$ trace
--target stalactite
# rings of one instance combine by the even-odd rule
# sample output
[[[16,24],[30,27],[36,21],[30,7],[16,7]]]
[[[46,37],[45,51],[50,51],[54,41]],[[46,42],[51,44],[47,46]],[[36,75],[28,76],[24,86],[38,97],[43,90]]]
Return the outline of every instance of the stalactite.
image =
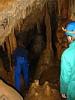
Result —
[[[58,16],[61,18],[68,18],[68,12],[69,0],[58,0]]]
[[[52,36],[51,27],[50,22],[51,24],[49,12],[48,10],[48,6],[46,2],[46,6],[45,19],[46,31],[46,39],[47,37],[46,46],[49,50],[50,48],[50,50],[52,53],[53,55],[52,42]]]
[[[11,50],[11,55],[12,53],[16,48],[17,46],[16,38],[14,34],[14,30],[13,28],[9,37],[10,46]]]
[[[5,50],[4,43],[3,41],[2,46],[4,51]]]
[[[20,20],[17,24],[18,29],[19,33],[21,28],[20,22]]]
[[[9,37],[7,37],[5,43],[6,41],[6,45],[8,54],[9,60],[11,58],[10,54],[11,56],[11,50],[9,42]]]
[[[21,31],[24,31],[24,20],[21,18],[17,23],[15,29],[18,30],[19,34]]]
[[[24,31],[24,21],[21,17],[20,24],[20,30],[18,31]]]
[[[9,61],[10,61],[10,73],[8,74],[8,76],[7,76],[10,81],[10,82],[12,82],[12,83],[9,83],[13,85],[13,80],[15,79],[13,77],[14,74],[13,74],[13,67],[11,66],[11,46],[10,45],[9,37],[7,37],[7,39],[6,39],[6,47],[7,47],[8,57],[9,57]],[[11,81],[12,80],[12,81]]]
[[[40,34],[41,32],[41,24],[39,20],[38,19],[37,26],[37,33]]]
[[[73,21],[75,21],[75,0],[71,0],[70,2],[69,0],[69,7],[70,9],[69,8],[70,15],[70,19]]]
[[[61,3],[63,3],[59,1],[61,0],[57,0],[58,2],[58,16],[61,16]]]
[[[35,37],[33,49],[35,54],[37,55],[37,57],[41,54],[45,46],[45,45],[42,33],[41,26],[41,24],[38,20],[37,26],[37,30],[36,37]]]

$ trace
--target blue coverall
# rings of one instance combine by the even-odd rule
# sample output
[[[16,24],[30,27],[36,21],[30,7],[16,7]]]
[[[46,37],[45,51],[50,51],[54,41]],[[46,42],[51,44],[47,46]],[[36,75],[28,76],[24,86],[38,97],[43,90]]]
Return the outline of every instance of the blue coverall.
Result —
[[[60,93],[62,94],[66,94],[67,96],[67,100],[75,100],[75,41],[72,41],[69,46],[70,47],[66,49],[63,53],[61,59],[61,67],[60,80]]]
[[[24,77],[24,81],[27,88],[29,87],[29,73],[28,69],[29,71],[28,66],[28,59],[27,58],[28,52],[25,48],[24,46],[20,46],[18,47],[17,47],[15,51],[14,51],[12,55],[14,60],[15,60],[14,73],[14,74],[15,88],[20,91],[20,87],[21,83],[20,79],[21,77],[21,73],[22,73]]]

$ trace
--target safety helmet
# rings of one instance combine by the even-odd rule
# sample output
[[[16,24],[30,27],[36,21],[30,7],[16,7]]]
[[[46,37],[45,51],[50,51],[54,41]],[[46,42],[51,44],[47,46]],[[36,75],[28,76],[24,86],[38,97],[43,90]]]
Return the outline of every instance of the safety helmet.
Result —
[[[65,27],[67,28],[63,28],[62,26],[63,31],[65,31],[65,34],[70,36],[75,37],[75,22],[71,22]]]

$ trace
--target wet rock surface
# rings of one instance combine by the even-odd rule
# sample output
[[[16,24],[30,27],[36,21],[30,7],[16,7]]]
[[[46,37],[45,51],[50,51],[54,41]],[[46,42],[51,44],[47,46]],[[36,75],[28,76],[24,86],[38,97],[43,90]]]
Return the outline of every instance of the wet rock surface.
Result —
[[[54,88],[52,88],[52,87],[49,83],[48,81],[44,81],[46,82],[42,85],[39,85],[39,80],[35,80],[33,84],[32,82],[32,84],[27,95],[24,99],[25,100],[62,100],[61,96],[58,90]]]

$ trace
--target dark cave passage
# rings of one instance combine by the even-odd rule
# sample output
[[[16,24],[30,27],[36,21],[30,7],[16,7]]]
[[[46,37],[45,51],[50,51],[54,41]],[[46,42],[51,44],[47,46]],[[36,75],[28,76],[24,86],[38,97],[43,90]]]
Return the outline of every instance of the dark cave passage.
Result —
[[[44,20],[43,20],[41,24],[39,26],[38,24],[34,25],[34,27],[33,28],[28,30],[29,31],[24,31],[19,33],[19,31],[17,30],[15,30],[16,39],[19,40],[17,39],[22,39],[25,46],[28,51],[28,55],[29,65],[30,81],[33,82],[34,80],[34,78],[36,70],[37,65],[40,58],[42,54],[44,49],[45,49],[47,40],[45,39],[47,39],[46,36],[46,28]],[[53,21],[51,26],[52,28],[52,45],[54,54],[56,54],[56,49],[55,45],[56,39],[56,34],[55,36],[56,32],[56,21]],[[53,17],[52,15],[52,19],[55,20],[55,16]],[[53,26],[54,24],[54,28]]]
[[[27,28],[29,29],[25,29],[24,29],[24,24],[25,24],[26,26],[25,27],[26,28],[27,25],[25,23],[25,20],[26,22],[28,21],[29,25],[30,24],[29,22],[31,20],[27,19],[27,20],[21,19],[20,27],[19,29],[19,25],[16,26],[14,30],[15,38],[16,36],[16,40],[17,42],[20,38],[22,40],[24,45],[28,51],[28,61],[29,65],[30,81],[32,82],[34,81],[34,77],[36,73],[37,67],[39,60],[43,54],[43,53],[46,48],[47,44],[51,44],[52,46],[53,52],[56,59],[56,51],[57,53],[56,44],[56,39],[57,23],[58,20],[56,10],[56,4],[55,6],[56,2],[54,0],[53,3],[49,2],[48,3],[47,5],[44,5],[48,7],[46,9],[44,6],[43,10],[43,14],[42,11],[40,15],[40,12],[37,17],[37,20],[39,21],[34,20],[36,19],[33,20],[37,22],[36,23],[31,26],[34,26],[29,28],[29,27]],[[6,49],[7,49],[6,46],[7,46],[5,42],[5,51],[8,53]],[[47,30],[47,26],[48,26],[47,24],[50,24],[49,27],[48,28],[49,30]],[[46,24],[46,20],[48,21],[48,20],[49,19],[50,22],[47,22],[48,23]],[[34,17],[33,18],[33,14],[31,17],[29,15],[29,19],[30,18],[32,17],[33,19]],[[43,64],[43,63],[41,64],[41,61],[40,64],[41,65],[45,66]],[[46,18],[46,14],[48,17],[48,19]],[[49,49],[48,51],[45,51],[49,53]],[[51,39],[51,40],[48,39],[52,38]],[[47,65],[47,66],[51,66],[49,65]],[[51,31],[50,29],[49,28],[51,28]],[[52,43],[47,43],[50,42]],[[47,62],[46,59],[45,61]],[[10,61],[9,64],[10,66]],[[10,41],[9,39],[8,41]],[[46,55],[48,55],[47,53]],[[50,59],[52,58],[48,58]],[[49,60],[51,61],[53,60]],[[49,62],[51,63],[53,62]],[[41,17],[38,17],[39,16]],[[32,24],[32,21],[31,22]],[[51,57],[51,54],[50,55]]]
[[[22,39],[20,40],[22,40],[24,45],[28,51],[28,59],[29,67],[30,81],[33,82],[34,80],[34,78],[36,70],[37,65],[42,54],[46,46],[47,39],[46,34],[46,26],[44,20],[39,24],[40,23],[35,24],[33,28],[26,31],[25,30],[21,31],[20,31],[17,29],[14,30],[15,36],[16,36],[16,40]],[[52,45],[54,54],[56,57],[56,51],[57,53],[56,48],[56,44],[55,46],[56,40],[56,31],[57,25],[57,21],[56,17],[57,18],[55,14],[55,11],[54,11],[52,16],[51,19],[52,17],[51,21],[52,25],[51,23],[52,33]],[[9,58],[6,63],[5,61],[4,64],[5,64],[7,65],[5,69],[6,71],[9,70],[10,70],[10,65]],[[6,42],[5,44],[4,42],[5,51],[8,56],[7,51]],[[6,57],[8,58],[6,55],[5,59]],[[7,64],[8,62],[8,66]]]
[[[36,69],[36,67],[37,65],[40,57],[42,53],[45,48],[46,42],[46,33],[45,35],[46,30],[45,32],[46,29],[44,24],[42,24],[41,27],[41,31],[39,34],[38,31],[37,27],[35,24],[33,31],[31,31],[31,33],[35,33],[34,37],[32,41],[30,41],[29,45],[27,47],[29,54],[28,56],[29,60],[29,67],[31,80],[32,82],[35,75]]]

